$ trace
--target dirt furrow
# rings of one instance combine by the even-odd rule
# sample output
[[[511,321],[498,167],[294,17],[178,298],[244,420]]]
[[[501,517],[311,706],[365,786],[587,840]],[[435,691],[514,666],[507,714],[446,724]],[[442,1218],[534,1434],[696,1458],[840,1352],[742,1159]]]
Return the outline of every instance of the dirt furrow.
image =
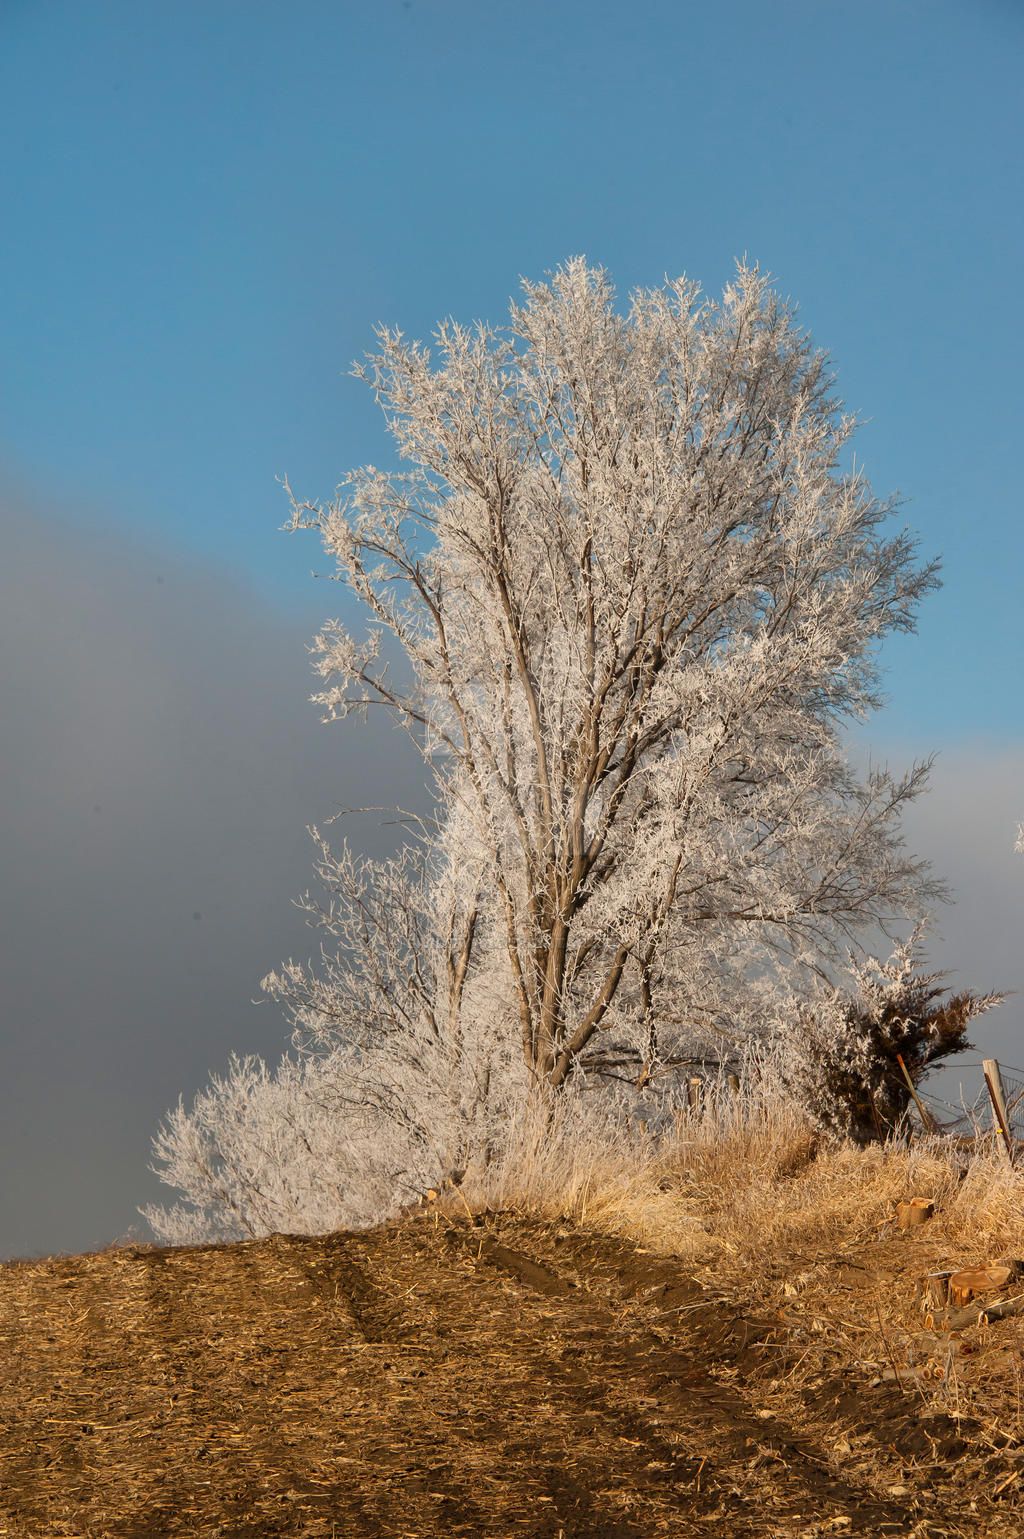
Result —
[[[835,1465],[807,1427],[792,1425],[719,1376],[724,1312],[670,1262],[640,1256],[624,1243],[496,1218],[483,1227],[424,1221],[358,1234],[305,1238],[281,1236],[242,1245],[122,1252],[0,1268],[0,1527],[13,1539],[147,1539],[216,1533],[240,1538],[425,1539],[636,1539],[713,1534],[719,1539],[851,1533],[927,1535],[913,1502],[893,1501]]]

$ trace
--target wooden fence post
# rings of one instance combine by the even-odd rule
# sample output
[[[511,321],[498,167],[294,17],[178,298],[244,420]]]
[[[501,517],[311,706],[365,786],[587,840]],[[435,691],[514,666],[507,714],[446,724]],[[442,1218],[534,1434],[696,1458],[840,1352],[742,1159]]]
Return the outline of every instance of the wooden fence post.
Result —
[[[901,1054],[897,1053],[896,1057],[910,1093],[917,1108],[926,1132],[934,1132],[935,1128],[932,1119],[921,1101]]]
[[[994,1117],[1002,1135],[1008,1159],[1012,1168],[1014,1161],[1013,1145],[1006,1108],[1005,1097],[998,1061],[994,1059],[987,1059],[982,1061],[986,1084],[993,1109]]]

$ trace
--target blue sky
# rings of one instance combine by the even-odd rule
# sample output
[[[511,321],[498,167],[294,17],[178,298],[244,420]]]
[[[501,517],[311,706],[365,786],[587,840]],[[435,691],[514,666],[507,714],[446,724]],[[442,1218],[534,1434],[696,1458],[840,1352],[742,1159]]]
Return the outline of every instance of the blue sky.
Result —
[[[610,0],[374,0],[374,4],[206,0],[162,5],[6,0],[0,19],[0,89],[4,101],[3,450],[10,473],[88,516],[169,535],[242,572],[276,601],[308,604],[311,547],[276,534],[284,509],[273,478],[286,471],[304,492],[325,494],[349,465],[387,454],[370,399],[344,372],[382,319],[424,336],[441,316],[501,318],[520,275],[535,277],[578,250],[609,268],[622,291],[685,270],[716,290],[744,252],[772,271],[838,365],[843,398],[867,419],[857,448],[879,493],[902,489],[925,550],[945,555],[946,590],[923,613],[920,641],[893,647],[890,684],[902,721],[943,730],[1017,736],[1012,707],[1021,638],[1017,351],[1022,327],[1017,257],[1022,245],[1020,78],[1024,13],[1012,0],[691,4]]]
[[[860,740],[894,759],[940,751],[938,797],[914,827],[964,898],[956,957],[967,984],[1012,986],[1019,971],[1020,859],[1009,854],[1024,765],[1021,679],[1024,556],[1018,463],[1023,10],[1015,0],[738,0],[713,6],[661,0],[332,0],[177,0],[172,4],[6,0],[0,5],[0,183],[6,220],[0,248],[0,511],[18,547],[23,619],[8,624],[24,743],[68,766],[62,787],[20,760],[17,838],[39,813],[37,845],[21,847],[26,873],[68,860],[68,829],[106,799],[78,785],[85,761],[96,784],[121,729],[111,659],[131,654],[131,679],[118,684],[143,723],[146,668],[175,728],[158,767],[134,738],[120,760],[160,785],[160,806],[129,797],[140,827],[162,827],[171,859],[192,849],[179,830],[215,827],[223,870],[230,870],[253,830],[224,814],[240,763],[269,747],[243,723],[194,735],[210,760],[175,779],[172,742],[189,741],[206,679],[213,701],[237,697],[283,723],[308,774],[253,790],[252,817],[278,817],[260,934],[266,970],[293,944],[289,913],[305,824],[324,815],[329,750],[343,780],[354,755],[372,782],[373,751],[307,746],[321,729],[305,706],[302,644],[342,597],[308,575],[324,563],[311,538],[283,535],[282,473],[303,497],[327,495],[348,467],[390,454],[375,406],[347,369],[382,320],[423,338],[443,315],[501,320],[521,275],[535,278],[578,251],[608,268],[621,292],[685,271],[716,292],[744,253],[772,272],[838,368],[841,395],[865,420],[856,451],[879,495],[901,490],[925,555],[943,554],[945,587],[925,602],[918,635],[886,645],[889,706]],[[128,1077],[145,1119],[250,1043],[241,1013],[195,1037],[194,1051]],[[261,968],[224,938],[215,998],[250,1000]],[[283,648],[292,700],[259,689],[238,637],[251,622],[250,660]],[[182,619],[130,591],[161,575],[203,617],[186,647]],[[88,635],[97,665],[76,658],[76,737],[53,701],[69,688],[63,655]],[[17,947],[23,960],[55,920],[44,882]],[[114,923],[75,963],[111,972]],[[123,1129],[95,1168],[146,1160]],[[56,1058],[52,1043],[17,1093],[28,1107]],[[115,912],[127,867],[104,855],[103,891]],[[59,1244],[57,1217],[48,1231],[13,1227],[9,1245]],[[168,1012],[202,1012],[201,992],[179,997],[161,974]],[[211,911],[180,872],[182,915]],[[83,896],[98,869],[71,838]]]

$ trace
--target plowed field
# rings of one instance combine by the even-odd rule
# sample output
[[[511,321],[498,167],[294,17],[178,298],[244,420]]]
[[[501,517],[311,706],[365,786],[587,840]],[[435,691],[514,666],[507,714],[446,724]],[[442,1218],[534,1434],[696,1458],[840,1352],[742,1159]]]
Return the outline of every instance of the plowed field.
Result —
[[[775,1310],[756,1318],[714,1289],[702,1288],[677,1265],[605,1237],[498,1216],[478,1225],[428,1217],[373,1231],[174,1250],[128,1249],[0,1267],[0,1533],[12,1536],[118,1536],[123,1539],[192,1535],[422,1538],[430,1535],[546,1539],[655,1539],[663,1535],[1016,1535],[1024,1531],[1014,1492],[957,1480],[962,1428],[895,1384],[874,1383],[854,1363],[812,1382],[801,1376],[804,1350]]]

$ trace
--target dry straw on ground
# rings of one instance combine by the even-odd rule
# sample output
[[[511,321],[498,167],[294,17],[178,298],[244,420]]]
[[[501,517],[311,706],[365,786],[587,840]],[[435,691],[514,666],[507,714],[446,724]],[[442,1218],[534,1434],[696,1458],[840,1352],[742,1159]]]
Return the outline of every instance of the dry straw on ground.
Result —
[[[250,1539],[523,1535],[525,1539],[646,1539],[712,1532],[724,1539],[811,1539],[837,1532],[1016,1539],[1024,1529],[1024,1418],[1020,1394],[1024,1328],[1016,1317],[952,1332],[933,1329],[917,1307],[918,1277],[1024,1251],[1022,1183],[990,1141],[970,1148],[934,1140],[869,1149],[823,1144],[792,1114],[722,1101],[656,1135],[641,1128],[614,1141],[580,1120],[516,1129],[503,1163],[392,1225],[356,1233],[163,1250],[141,1247],[0,1267],[0,1529],[24,1539],[91,1539],[217,1533]],[[895,1201],[911,1193],[932,1199],[936,1217],[911,1231],[894,1223]]]
[[[796,1110],[783,1104],[721,1097],[696,1115],[680,1114],[659,1133],[642,1128],[609,1139],[606,1127],[590,1127],[582,1116],[569,1116],[553,1128],[526,1122],[513,1132],[505,1157],[481,1179],[468,1182],[462,1198],[448,1198],[454,1212],[466,1200],[471,1206],[512,1209],[553,1218],[563,1214],[601,1231],[625,1236],[653,1250],[702,1263],[734,1257],[741,1266],[796,1246],[834,1247],[880,1235],[891,1223],[897,1201],[914,1194],[931,1198],[937,1213],[928,1235],[982,1255],[1024,1247],[1024,1178],[1010,1167],[996,1138],[980,1133],[972,1141],[926,1136],[864,1148],[819,1137]]]

